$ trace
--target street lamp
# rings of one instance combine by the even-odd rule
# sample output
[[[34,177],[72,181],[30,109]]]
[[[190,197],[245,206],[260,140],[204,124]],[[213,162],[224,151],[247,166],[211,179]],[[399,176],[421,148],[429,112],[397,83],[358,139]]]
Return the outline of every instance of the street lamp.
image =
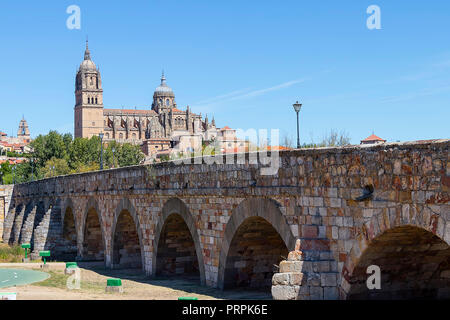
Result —
[[[103,170],[103,140],[104,134],[102,133],[100,133],[99,136],[101,140],[101,157],[100,166],[100,170]]]
[[[33,182],[34,180],[34,159],[33,157],[29,160],[31,160],[32,176],[31,178]]]
[[[113,156],[113,160],[112,167],[115,168],[115,147],[113,147],[112,150]]]
[[[297,100],[295,104],[293,104],[293,106],[295,111],[297,115],[297,148],[300,148],[300,144],[299,127],[299,113],[302,106]]]

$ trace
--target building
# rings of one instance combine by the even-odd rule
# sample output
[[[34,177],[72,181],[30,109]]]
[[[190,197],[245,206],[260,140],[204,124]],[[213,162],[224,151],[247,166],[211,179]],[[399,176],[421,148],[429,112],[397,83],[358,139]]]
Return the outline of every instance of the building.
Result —
[[[127,108],[118,109],[106,108],[103,104],[103,91],[100,71],[92,60],[87,41],[83,60],[76,75],[75,88],[75,98],[74,119],[75,137],[89,138],[104,133],[104,138],[106,142],[114,140],[120,143],[130,143],[141,146],[144,153],[149,156],[162,152],[172,151],[178,153],[185,153],[202,146],[204,142],[209,143],[216,140],[217,136],[224,137],[227,143],[235,138],[235,130],[223,128],[227,131],[226,135],[216,127],[214,117],[210,123],[207,116],[204,120],[201,114],[192,113],[188,105],[185,110],[180,110],[176,102],[175,95],[172,89],[168,85],[163,71],[159,86],[154,90],[152,105],[145,109]]]
[[[0,131],[0,155],[7,152],[15,152],[20,154],[32,152],[32,148],[28,145],[32,142],[29,129],[27,122],[24,117],[23,117],[19,124],[18,132],[16,137],[10,137],[5,133]]]
[[[386,143],[386,140],[384,140],[381,138],[373,134],[372,135],[365,139],[361,141],[361,144],[367,145],[383,143]]]

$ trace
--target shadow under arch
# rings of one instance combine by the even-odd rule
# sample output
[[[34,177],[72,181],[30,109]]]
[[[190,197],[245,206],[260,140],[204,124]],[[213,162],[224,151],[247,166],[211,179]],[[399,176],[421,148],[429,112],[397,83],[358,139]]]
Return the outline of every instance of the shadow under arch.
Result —
[[[97,261],[102,260],[106,263],[106,254],[105,256],[106,246],[105,233],[102,216],[97,202],[94,197],[90,197],[85,207],[82,218],[80,231],[81,233],[82,253],[81,260],[92,260]],[[91,234],[91,230],[88,230],[88,224],[92,221],[87,221],[90,217],[96,217],[97,221],[93,218],[95,224],[98,220],[98,228],[100,231],[100,235],[101,239],[100,243],[96,245],[102,245],[102,247],[96,249],[97,252],[92,253],[92,247],[96,244],[99,235],[94,235],[97,239],[87,239],[87,236]],[[98,230],[95,231],[98,233]]]
[[[60,244],[64,247],[64,251],[61,255],[62,259],[69,260],[75,260],[78,256],[78,246],[79,236],[78,221],[72,199],[68,198],[64,203],[61,212],[61,240]]]
[[[248,218],[261,218],[270,224],[272,228],[276,231],[281,238],[288,251],[288,252],[294,250],[296,241],[287,222],[279,208],[280,206],[275,200],[266,198],[251,198],[243,201],[234,209],[225,229],[224,237],[221,245],[220,250],[218,276],[218,280],[217,284],[219,288],[223,290],[225,286],[225,275],[227,259],[233,239],[239,228]]]
[[[16,221],[15,222],[16,226],[15,227],[15,236],[17,239],[17,243],[20,244],[25,243],[30,241],[30,238],[27,237],[25,227],[26,227],[26,223],[30,214],[32,215],[35,210],[37,210],[37,205],[35,200],[30,200],[26,205],[25,210],[21,218]]]
[[[167,218],[173,215],[178,215],[182,218],[188,229],[194,245],[198,263],[200,280],[201,285],[205,285],[205,269],[203,256],[203,252],[201,247],[196,224],[189,210],[189,209],[183,201],[177,198],[171,198],[164,204],[161,216],[158,220],[155,230],[155,236],[153,244],[152,267],[152,273],[154,277],[156,275],[157,267],[158,246],[163,228],[166,224]]]
[[[359,253],[354,265],[350,267],[348,261],[344,266],[341,282],[341,290],[346,289],[343,293],[343,298],[351,300],[376,300],[445,299],[450,299],[450,247],[447,242],[429,230],[417,225],[406,224],[390,228],[381,232],[372,238],[363,251]],[[367,272],[369,266],[375,266],[379,268],[379,274],[372,273],[379,278],[380,289],[368,290],[367,281],[370,276]]]
[[[134,225],[138,238],[139,244],[140,258],[141,262],[140,263],[140,267],[145,271],[145,255],[142,232],[136,209],[128,198],[123,198],[117,206],[115,211],[114,218],[111,235],[111,246],[112,262],[111,264],[112,268],[119,267],[115,263],[114,255],[117,248],[115,248],[116,244],[115,237],[117,226],[119,219],[123,216],[124,212],[128,212],[133,219]],[[130,265],[132,267],[134,266]]]
[[[4,232],[3,236],[4,242],[6,242],[10,245],[16,244],[18,242],[18,238],[16,235],[18,227],[18,222],[21,217],[23,217],[24,212],[26,208],[26,205],[22,203],[16,205],[12,210],[10,208],[10,211],[7,217],[4,222]],[[9,224],[10,225],[9,234],[7,232],[7,224]],[[19,231],[20,233],[20,229],[19,227]]]
[[[77,217],[75,213],[75,210],[73,202],[71,198],[67,198],[66,201],[65,201],[61,211],[61,224],[64,225],[64,222],[66,217],[67,209],[71,208],[74,219],[75,229],[76,230],[78,230],[78,225],[79,223]]]

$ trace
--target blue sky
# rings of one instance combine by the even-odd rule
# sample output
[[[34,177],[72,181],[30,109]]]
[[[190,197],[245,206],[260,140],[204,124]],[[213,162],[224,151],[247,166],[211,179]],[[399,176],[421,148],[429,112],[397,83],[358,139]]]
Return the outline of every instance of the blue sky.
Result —
[[[216,125],[237,128],[279,128],[283,134],[295,138],[296,124],[292,103],[298,100],[302,103],[300,131],[302,142],[318,141],[331,129],[348,132],[354,144],[374,133],[389,141],[449,138],[450,100],[450,1],[363,0],[293,1],[171,1],[19,1],[3,0],[0,5],[0,39],[2,43],[0,81],[1,105],[0,130],[15,134],[22,115],[27,119],[33,136],[55,129],[61,132],[73,132],[74,82],[76,71],[83,58],[85,39],[88,34],[91,56],[102,72],[105,107],[149,108],[163,68],[169,85],[174,89],[179,109],[189,105],[194,112],[216,116]],[[66,7],[74,4],[81,8],[81,30],[68,30]],[[368,6],[374,4],[381,8],[381,30],[369,30],[366,25]]]

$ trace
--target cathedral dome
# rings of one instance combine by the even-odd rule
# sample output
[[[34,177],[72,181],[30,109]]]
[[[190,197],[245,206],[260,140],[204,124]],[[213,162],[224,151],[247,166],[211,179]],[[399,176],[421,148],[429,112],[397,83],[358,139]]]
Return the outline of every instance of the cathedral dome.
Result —
[[[86,48],[84,56],[84,59],[80,66],[80,70],[83,71],[97,71],[97,69],[95,64],[92,60],[91,61],[90,52],[88,48],[88,43],[86,40]]]
[[[169,87],[166,83],[166,79],[163,72],[161,79],[161,84],[155,90],[154,95],[157,96],[172,96],[173,98],[174,94],[172,88]]]
[[[85,60],[81,63],[80,68],[80,70],[89,71],[95,71],[97,70],[96,66],[92,60]]]

